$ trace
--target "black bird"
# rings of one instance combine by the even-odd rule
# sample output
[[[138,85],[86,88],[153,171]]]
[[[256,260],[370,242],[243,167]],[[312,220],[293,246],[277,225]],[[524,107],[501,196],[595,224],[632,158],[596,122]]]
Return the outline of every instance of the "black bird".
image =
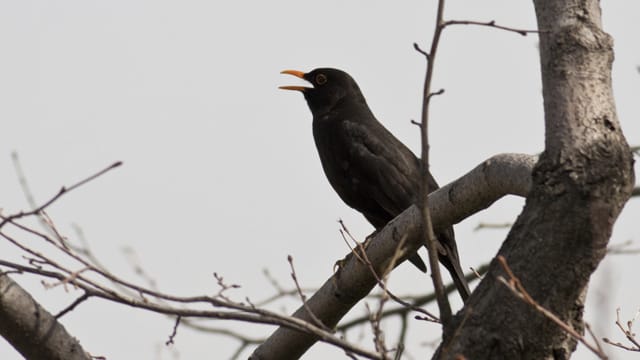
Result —
[[[357,84],[350,75],[340,70],[329,68],[319,68],[307,73],[294,70],[286,70],[281,72],[295,76],[310,82],[314,87],[294,86],[282,86],[280,89],[301,91],[313,115],[313,135],[324,171],[331,185],[346,204],[362,213],[369,222],[378,230],[382,229],[386,224],[417,201],[420,190],[420,162],[415,155],[377,120],[369,108]],[[436,235],[439,245],[439,260],[448,270],[464,301],[469,296],[470,292],[461,269],[453,229],[451,227]],[[414,253],[407,259],[422,271],[426,273],[426,266],[418,254]],[[439,187],[429,172],[428,177],[428,187],[431,192]]]

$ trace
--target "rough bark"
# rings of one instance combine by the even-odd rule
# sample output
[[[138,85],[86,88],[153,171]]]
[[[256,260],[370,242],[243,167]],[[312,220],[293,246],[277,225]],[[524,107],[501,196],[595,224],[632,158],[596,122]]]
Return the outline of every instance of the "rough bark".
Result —
[[[0,275],[0,334],[19,352],[28,360],[88,360],[92,358],[82,349],[77,339],[68,334],[63,326],[48,312],[43,308],[23,289],[7,275]]]
[[[507,194],[526,196],[530,188],[531,171],[537,157],[519,154],[500,154],[484,162],[460,179],[430,194],[429,202],[434,230],[442,229],[487,207],[498,199]],[[308,307],[328,328],[333,328],[344,315],[375,286],[376,282],[370,270],[353,256],[349,256],[343,263],[337,273],[328,280],[307,302]],[[378,272],[387,267],[389,261],[395,253],[399,239],[406,235],[406,253],[413,252],[422,245],[419,210],[413,206],[394,219],[371,240],[367,247],[367,256]],[[250,358],[254,360],[277,359],[296,359],[303,355],[315,342],[321,340],[317,336],[280,327],[263,344],[258,347]],[[293,316],[312,322],[311,318],[304,307],[300,307]]]
[[[590,277],[604,256],[614,222],[631,193],[634,182],[631,152],[618,123],[611,87],[612,40],[601,28],[599,4],[597,0],[534,0],[540,35],[540,51],[544,102],[546,137],[545,150],[533,172],[533,187],[527,199],[525,207],[499,251],[533,298],[582,333],[584,327],[582,319],[585,291]],[[464,308],[455,318],[458,327],[450,342],[441,346],[435,358],[454,359],[461,355],[469,359],[569,359],[577,343],[555,325],[513,295],[496,277],[504,274],[495,260],[485,277],[476,289]]]

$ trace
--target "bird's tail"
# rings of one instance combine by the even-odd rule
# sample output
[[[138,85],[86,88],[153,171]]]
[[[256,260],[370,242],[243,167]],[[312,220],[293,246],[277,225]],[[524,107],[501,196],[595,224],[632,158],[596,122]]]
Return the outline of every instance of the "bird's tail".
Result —
[[[427,268],[424,262],[417,252],[415,252],[415,253],[409,256],[408,259],[411,263],[424,273],[426,273],[427,269]]]
[[[471,293],[464,275],[460,262],[454,235],[452,227],[437,235],[437,239],[442,247],[439,252],[439,261],[447,268],[462,299],[465,303]]]

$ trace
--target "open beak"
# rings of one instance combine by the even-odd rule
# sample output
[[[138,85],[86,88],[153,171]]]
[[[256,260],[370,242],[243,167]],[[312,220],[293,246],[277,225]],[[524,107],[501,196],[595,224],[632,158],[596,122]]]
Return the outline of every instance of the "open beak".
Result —
[[[280,72],[282,73],[280,74],[287,74],[295,76],[304,80],[307,80],[304,78],[305,74],[305,73],[301,71],[295,70],[284,70]],[[299,86],[280,86],[279,89],[288,90],[295,90],[304,92],[308,89],[310,89],[309,87]]]

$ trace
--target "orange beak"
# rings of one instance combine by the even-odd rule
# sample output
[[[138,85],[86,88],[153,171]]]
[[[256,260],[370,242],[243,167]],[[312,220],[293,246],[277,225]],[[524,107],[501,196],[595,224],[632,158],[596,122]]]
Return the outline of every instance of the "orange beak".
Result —
[[[295,70],[285,70],[281,71],[281,74],[287,74],[295,76],[299,78],[304,79],[305,73],[301,71]],[[302,86],[280,86],[279,89],[287,90],[291,90],[304,91],[309,88]]]

